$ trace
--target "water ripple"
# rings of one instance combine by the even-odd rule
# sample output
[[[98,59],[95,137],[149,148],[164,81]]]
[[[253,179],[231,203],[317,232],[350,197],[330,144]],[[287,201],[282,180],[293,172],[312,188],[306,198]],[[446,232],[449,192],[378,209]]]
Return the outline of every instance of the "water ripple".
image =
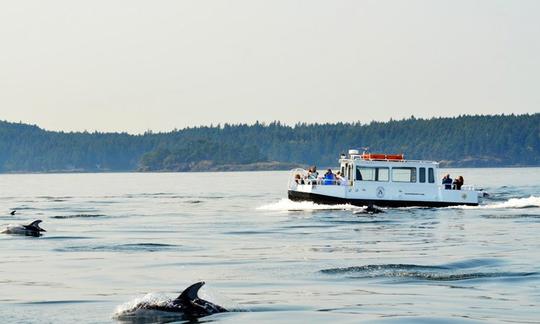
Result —
[[[81,218],[91,218],[104,217],[108,217],[107,215],[99,214],[76,214],[72,215],[62,215],[52,216],[49,218],[58,219],[62,219]]]
[[[63,252],[128,252],[156,252],[160,251],[169,250],[180,247],[179,245],[164,244],[158,243],[132,243],[128,244],[118,244],[104,245],[86,246],[88,245],[80,246],[69,246],[56,249],[54,251]]]
[[[406,264],[383,264],[379,265],[373,265],[355,266],[349,267],[324,269],[319,272],[332,275],[346,275],[350,278],[360,279],[375,278],[401,278],[422,280],[435,281],[453,281],[490,278],[520,278],[536,276],[540,273],[536,272],[482,271],[463,271],[457,270],[444,266],[437,266]]]

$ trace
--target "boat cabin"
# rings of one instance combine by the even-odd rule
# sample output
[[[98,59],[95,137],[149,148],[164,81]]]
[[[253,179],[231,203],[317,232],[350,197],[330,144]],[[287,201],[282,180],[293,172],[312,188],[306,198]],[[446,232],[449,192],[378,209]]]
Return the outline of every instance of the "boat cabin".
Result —
[[[351,181],[351,185],[358,181],[365,182],[369,181],[378,182],[412,183],[429,184],[435,184],[438,177],[437,172],[439,163],[431,161],[406,161],[403,154],[392,154],[394,155],[365,153],[359,154],[358,150],[349,150],[349,156],[342,155],[339,161],[341,174]]]

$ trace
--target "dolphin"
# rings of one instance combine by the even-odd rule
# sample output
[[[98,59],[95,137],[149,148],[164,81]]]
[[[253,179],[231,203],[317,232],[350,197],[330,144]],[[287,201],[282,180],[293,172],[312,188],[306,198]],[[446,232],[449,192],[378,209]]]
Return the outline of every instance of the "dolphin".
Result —
[[[47,231],[39,226],[40,225],[38,224],[42,222],[42,220],[36,220],[34,221],[28,225],[14,225],[10,224],[3,230],[0,233],[5,234],[13,234],[20,235],[33,236],[38,237],[42,235],[41,232],[45,232]]]
[[[143,310],[152,310],[176,313],[181,313],[185,318],[194,319],[218,313],[228,312],[228,310],[220,306],[200,298],[199,298],[198,293],[199,289],[206,283],[201,281],[192,285],[187,288],[175,299],[166,303],[155,304],[145,303],[140,303],[134,311]]]
[[[10,213],[11,216],[12,214],[12,216],[16,214],[16,210],[12,210]]]
[[[381,209],[376,207],[372,204],[369,204],[366,208],[362,209],[363,210],[353,212],[353,214],[368,214],[372,215],[373,214],[383,213],[385,212]]]
[[[365,210],[367,213],[371,214],[384,213],[384,211],[383,210],[376,207],[372,204],[369,204]]]

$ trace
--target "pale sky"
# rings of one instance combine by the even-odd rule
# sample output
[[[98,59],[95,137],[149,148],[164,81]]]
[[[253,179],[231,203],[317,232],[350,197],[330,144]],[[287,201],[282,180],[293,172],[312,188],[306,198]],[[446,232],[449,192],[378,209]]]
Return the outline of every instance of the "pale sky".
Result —
[[[398,119],[412,115],[419,117],[540,112],[540,1],[410,0],[299,1],[289,0],[203,0],[182,1],[98,0],[86,1],[64,0],[2,0],[0,4],[0,120],[19,121],[35,124],[50,130],[86,130],[142,132],[146,130],[163,131],[197,125],[279,120],[288,124],[303,122],[344,122]]]

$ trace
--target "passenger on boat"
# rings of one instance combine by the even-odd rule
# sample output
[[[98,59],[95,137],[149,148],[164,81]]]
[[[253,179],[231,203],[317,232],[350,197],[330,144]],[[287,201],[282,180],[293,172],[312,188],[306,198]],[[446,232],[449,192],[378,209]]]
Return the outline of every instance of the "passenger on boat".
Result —
[[[316,184],[318,176],[318,172],[316,170],[316,166],[313,166],[308,169],[307,179],[307,183],[310,184]]]
[[[449,174],[447,174],[443,177],[442,182],[442,183],[445,187],[445,189],[452,189],[452,179],[451,179]]]
[[[334,174],[333,174],[331,169],[328,169],[324,176],[324,179],[323,184],[326,185],[330,185],[335,184],[336,178]]]
[[[347,177],[339,171],[336,174],[336,178],[339,184],[339,185],[343,186],[347,186],[349,183]]]
[[[295,177],[295,182],[298,184],[302,184],[302,185],[304,184],[304,180],[300,174],[296,174]]]
[[[462,185],[463,187],[464,181],[464,180],[462,176],[458,176],[453,182],[453,189],[457,190],[461,190]]]

